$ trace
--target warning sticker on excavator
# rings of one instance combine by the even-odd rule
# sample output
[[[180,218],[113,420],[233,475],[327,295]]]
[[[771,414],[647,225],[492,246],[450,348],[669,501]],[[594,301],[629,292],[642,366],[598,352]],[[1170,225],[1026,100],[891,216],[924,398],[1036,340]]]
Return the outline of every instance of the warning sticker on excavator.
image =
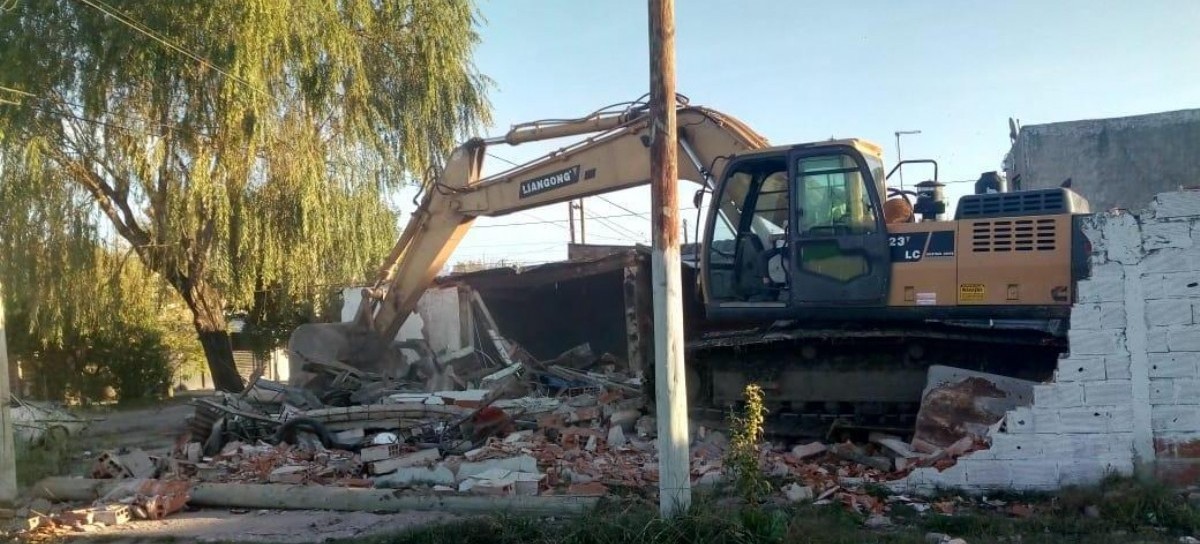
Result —
[[[984,301],[986,297],[986,288],[984,284],[974,283],[969,284],[961,284],[959,291],[959,301],[964,302],[973,302]]]

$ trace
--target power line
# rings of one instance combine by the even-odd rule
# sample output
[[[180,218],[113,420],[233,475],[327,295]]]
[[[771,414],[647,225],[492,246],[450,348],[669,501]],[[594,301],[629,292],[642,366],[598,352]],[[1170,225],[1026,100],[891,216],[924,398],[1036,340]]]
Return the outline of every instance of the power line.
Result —
[[[121,23],[175,51],[203,64],[219,73],[236,81],[250,89],[268,98],[272,96],[248,81],[217,66],[210,61],[186,50],[161,36],[149,27],[136,21],[124,14],[118,15],[116,9],[106,4],[101,0],[79,0],[85,4],[115,19]]]
[[[619,225],[608,219],[590,215],[585,213],[586,215],[599,222],[599,223],[615,233],[619,235],[631,237],[637,239],[643,239],[640,235],[625,227]]]
[[[609,199],[601,195],[597,195],[596,199],[597,198],[611,205],[631,214],[641,216],[648,216],[649,212],[642,213],[634,212],[628,208],[616,203]]]

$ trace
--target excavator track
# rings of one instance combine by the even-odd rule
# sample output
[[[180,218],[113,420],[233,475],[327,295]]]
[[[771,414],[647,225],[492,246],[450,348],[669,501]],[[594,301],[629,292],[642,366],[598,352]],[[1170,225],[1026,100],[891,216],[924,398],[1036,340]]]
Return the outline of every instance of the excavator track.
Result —
[[[792,436],[825,436],[833,429],[912,430],[930,366],[939,365],[1037,381],[1050,379],[1060,354],[1066,351],[1065,337],[1044,332],[1017,330],[985,330],[933,325],[909,328],[892,326],[875,328],[862,324],[851,327],[826,327],[768,331],[752,330],[717,333],[691,340],[687,346],[689,401],[693,419],[720,429],[732,409],[741,408],[744,385],[754,382],[763,388],[768,417],[767,426],[770,434]]]

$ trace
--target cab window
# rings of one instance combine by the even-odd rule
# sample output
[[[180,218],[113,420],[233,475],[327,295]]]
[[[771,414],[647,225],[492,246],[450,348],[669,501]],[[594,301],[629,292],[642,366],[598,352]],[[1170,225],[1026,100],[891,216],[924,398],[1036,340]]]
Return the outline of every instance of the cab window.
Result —
[[[798,222],[800,236],[823,236],[849,234],[866,234],[876,231],[875,210],[871,204],[870,195],[857,161],[848,154],[825,155],[798,159],[796,170],[796,185],[802,192],[803,209]]]

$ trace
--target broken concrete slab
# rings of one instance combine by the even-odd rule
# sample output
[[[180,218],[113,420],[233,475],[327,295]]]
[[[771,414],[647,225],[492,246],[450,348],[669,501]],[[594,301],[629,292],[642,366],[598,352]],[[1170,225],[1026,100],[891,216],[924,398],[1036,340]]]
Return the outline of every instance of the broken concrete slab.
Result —
[[[898,457],[908,459],[923,457],[923,454],[916,451],[908,444],[898,438],[890,436],[880,435],[876,433],[871,433],[870,441],[884,447]]]
[[[451,486],[455,485],[456,480],[454,472],[444,465],[440,464],[434,467],[405,467],[397,469],[393,472],[372,479],[376,487],[383,488],[391,488],[404,487],[412,485],[434,485]]]
[[[397,469],[430,464],[441,459],[441,452],[436,448],[432,448],[408,454],[392,459],[387,459],[373,462],[368,464],[369,470],[371,474],[377,475],[389,473]]]
[[[294,465],[277,468],[270,473],[268,479],[272,483],[278,483],[297,484],[304,483],[308,476],[309,468],[306,466]]]
[[[534,473],[538,473],[537,460],[528,454],[513,457],[498,459],[493,459],[477,462],[470,462],[462,463],[458,468],[456,475],[458,482],[492,469],[502,469],[510,471]]]
[[[795,483],[791,483],[782,487],[782,489],[786,498],[791,502],[811,502],[815,496],[812,488],[808,486],[803,486]]]
[[[613,425],[609,430],[607,437],[607,443],[610,448],[618,448],[626,445],[627,441],[623,431],[621,427],[617,425]]]
[[[796,446],[791,450],[791,454],[796,458],[801,460],[816,456],[824,453],[828,450],[828,446],[826,444],[819,442],[812,442],[810,443]]]
[[[1030,406],[1033,402],[1033,393],[1035,382],[991,374],[938,365],[929,367],[926,385],[917,417],[913,444],[920,442],[941,448],[945,448],[965,436],[987,437],[992,427],[1004,417],[1007,412],[1021,406]]]

